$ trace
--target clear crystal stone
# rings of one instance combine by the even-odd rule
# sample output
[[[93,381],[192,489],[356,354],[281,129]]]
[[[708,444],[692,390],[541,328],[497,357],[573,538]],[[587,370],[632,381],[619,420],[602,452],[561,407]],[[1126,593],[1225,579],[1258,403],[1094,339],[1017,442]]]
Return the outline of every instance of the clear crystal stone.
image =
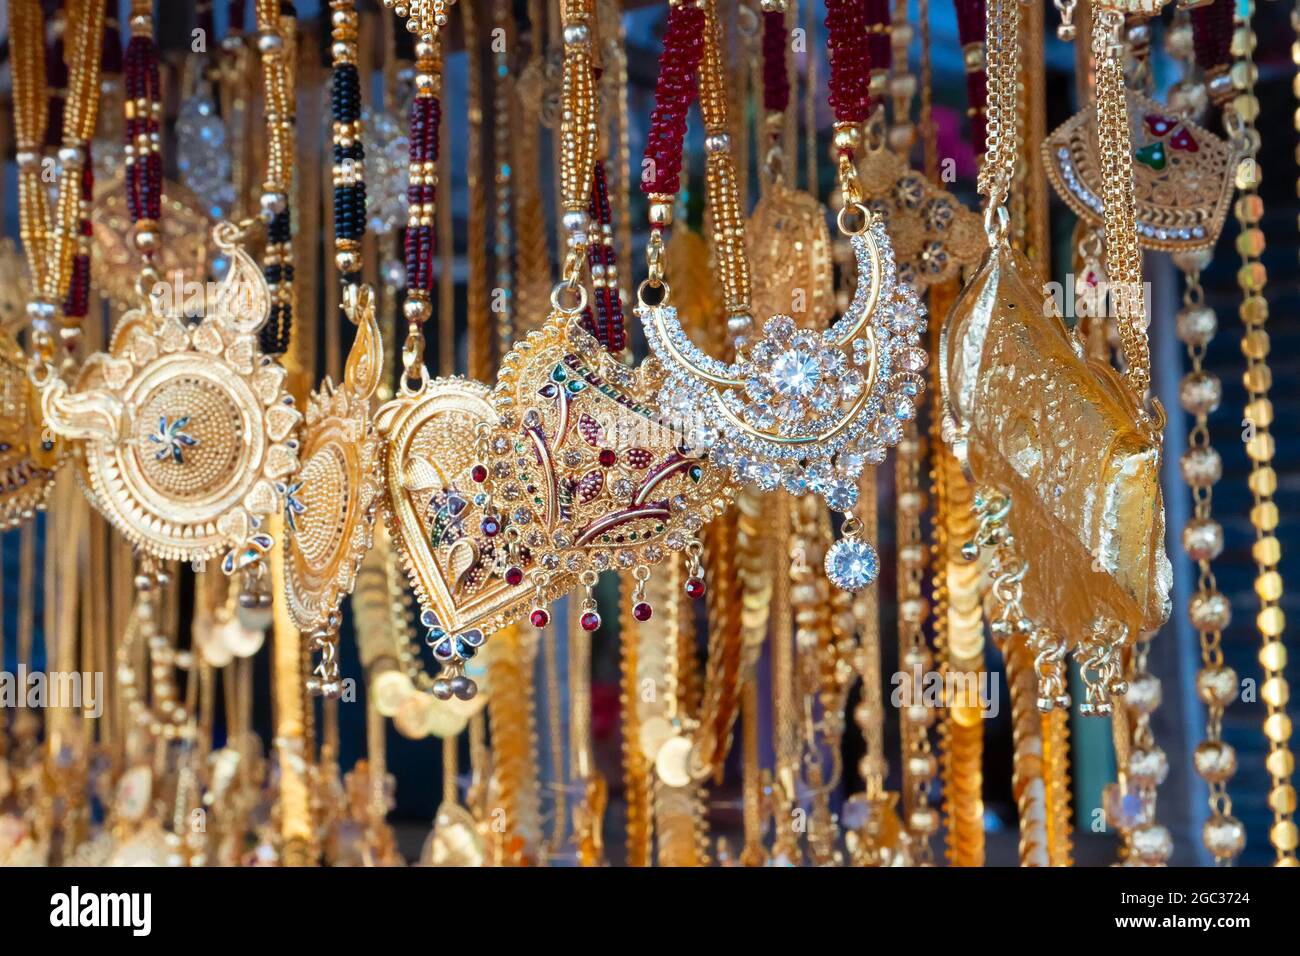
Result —
[[[879,570],[878,558],[875,549],[868,543],[857,539],[847,538],[839,541],[828,551],[825,560],[825,569],[829,579],[838,587],[847,591],[857,591],[868,586],[875,581]]]
[[[821,381],[821,369],[816,353],[800,349],[790,349],[778,356],[772,368],[771,379],[777,391],[783,395],[801,398],[810,396]]]

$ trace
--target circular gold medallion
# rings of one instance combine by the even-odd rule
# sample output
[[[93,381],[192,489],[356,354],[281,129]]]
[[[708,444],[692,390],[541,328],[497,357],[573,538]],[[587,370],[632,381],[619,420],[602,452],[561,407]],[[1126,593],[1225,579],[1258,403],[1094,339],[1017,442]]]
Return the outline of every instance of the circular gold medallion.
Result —
[[[225,553],[223,568],[228,574],[257,562],[272,544],[263,522],[282,505],[277,483],[298,469],[297,439],[293,436],[301,417],[284,388],[285,369],[261,353],[256,334],[270,313],[270,296],[262,273],[236,242],[236,228],[226,223],[214,230],[215,243],[232,258],[228,276],[205,304],[206,316],[191,326],[160,297],[122,317],[107,352],[90,357],[72,392],[59,380],[47,388],[43,404],[51,430],[79,442],[84,480],[93,504],[138,548],[159,559],[201,562]]]
[[[344,597],[352,591],[361,562],[372,544],[374,516],[380,489],[378,440],[370,419],[369,401],[381,369],[380,339],[369,289],[362,287],[352,311],[359,327],[343,384],[337,387],[327,378],[309,402],[300,454],[302,469],[279,487],[285,502],[286,597],[289,614],[300,630],[334,629],[338,609]]]

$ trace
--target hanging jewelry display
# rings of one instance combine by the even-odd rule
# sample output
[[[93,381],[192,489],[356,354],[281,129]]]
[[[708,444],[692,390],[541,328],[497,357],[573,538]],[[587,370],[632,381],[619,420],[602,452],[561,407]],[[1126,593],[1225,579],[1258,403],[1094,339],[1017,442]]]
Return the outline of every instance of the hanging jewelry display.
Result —
[[[865,85],[865,36],[851,9],[831,6],[832,88],[844,205],[837,223],[853,245],[857,268],[857,289],[847,312],[823,334],[797,329],[791,317],[777,314],[766,321],[761,339],[746,342],[734,362],[722,362],[695,346],[670,303],[662,265],[663,233],[670,224],[680,165],[680,138],[652,128],[646,156],[656,174],[642,184],[651,201],[650,276],[641,288],[639,313],[650,346],[670,378],[658,397],[662,406],[688,422],[710,448],[713,461],[730,468],[737,479],[768,491],[782,485],[794,495],[814,490],[835,510],[847,511],[857,503],[857,478],[863,466],[878,464],[902,436],[901,421],[913,416],[928,356],[918,344],[925,318],[916,294],[896,281],[889,236],[863,203],[853,156],[868,112]],[[702,46],[695,39],[705,27],[703,11],[687,0],[671,5],[664,53],[672,69],[661,72],[655,124],[683,123]],[[730,272],[724,278],[728,327],[739,334],[750,327],[749,274],[740,242],[744,228],[737,214],[727,220],[727,236],[736,249],[718,249],[719,260]],[[878,572],[874,548],[857,536],[858,522],[849,521],[844,538],[827,553],[826,570],[836,584],[852,591],[871,584]],[[706,149],[712,175],[730,205],[735,176],[727,130],[709,128]]]
[[[105,104],[117,107],[116,116],[107,112],[94,146],[93,175],[83,184],[90,230],[83,242],[94,266],[97,291],[122,313],[138,304],[137,281],[143,265],[142,251],[136,245],[125,177],[130,144],[123,142],[122,79],[124,57],[117,19],[117,3],[106,0],[102,74],[104,78]],[[152,252],[153,271],[177,288],[173,294],[192,305],[191,315],[202,307],[196,300],[206,277],[208,236],[213,224],[204,210],[203,201],[190,189],[191,178],[182,184],[168,181],[163,184],[159,222],[160,236]],[[178,166],[185,170],[191,143],[198,143],[197,130],[185,125],[178,127]],[[222,152],[215,130],[207,130],[211,140],[202,144],[201,154],[217,163]],[[141,48],[138,44],[127,67],[137,75]],[[213,176],[199,179],[205,184],[219,182]],[[85,302],[81,303],[80,314],[85,315]]]
[[[262,522],[282,507],[275,483],[298,469],[296,431],[301,416],[284,390],[284,369],[261,353],[256,337],[273,311],[266,280],[241,247],[242,233],[230,223],[213,229],[213,242],[232,264],[198,326],[185,323],[184,306],[157,294],[121,317],[107,352],[90,357],[71,389],[53,369],[43,377],[43,409],[53,432],[78,442],[81,475],[92,502],[139,549],[160,559],[201,562],[220,556],[226,574],[243,573],[248,594],[266,596],[261,559],[273,543]],[[135,241],[145,263],[138,284],[149,290],[159,278],[152,264],[161,213],[160,89],[151,15],[141,7],[133,14],[127,58],[127,95],[132,113],[126,130],[133,147],[126,166]]]
[[[284,499],[287,607],[296,627],[310,634],[322,657],[308,686],[312,692],[335,697],[340,689],[337,659],[337,632],[341,601],[351,592],[359,566],[372,542],[372,528],[380,490],[378,441],[370,420],[370,399],[378,385],[384,361],[372,289],[360,283],[366,214],[365,156],[361,135],[361,94],[356,55],[358,22],[353,0],[331,0],[333,68],[332,78],[335,263],[342,280],[343,311],[358,330],[339,386],[327,378],[309,400],[300,451],[301,469],[277,488]]]
[[[1079,358],[1057,313],[1043,316],[1042,284],[1006,240],[1006,216],[998,210],[1012,183],[1015,153],[1015,54],[1019,15],[1015,5],[998,2],[989,6],[988,33],[990,86],[987,152],[979,183],[988,203],[986,218],[990,253],[949,314],[941,346],[947,439],[980,488],[975,504],[982,518],[976,544],[995,547],[999,554],[994,590],[1004,625],[1031,635],[1041,659],[1042,707],[1066,703],[1062,651],[1072,647],[1083,665],[1089,698],[1081,708],[1084,713],[1109,713],[1109,697],[1126,689],[1121,677],[1121,649],[1168,618],[1171,570],[1163,548],[1163,510],[1158,483],[1162,413],[1156,402],[1152,416],[1143,410],[1149,374],[1135,227],[1124,211],[1132,208],[1125,169],[1130,160],[1122,72],[1118,53],[1108,45],[1122,17],[1103,9],[1095,33],[1102,154],[1115,169],[1104,179],[1114,204],[1106,220],[1108,264],[1118,295],[1119,320],[1128,367],[1126,383],[1108,366]],[[1020,546],[1013,549],[1007,525],[1012,499],[1035,518],[1017,526]],[[1091,511],[1083,504],[1103,496],[1111,505],[1103,512]],[[1032,555],[1038,570],[1030,573],[1017,555]],[[1047,481],[1059,491],[1046,495]],[[1060,441],[1071,430],[1077,439]]]
[[[1232,196],[1232,174],[1240,157],[1228,143],[1181,114],[1131,89],[1126,93],[1133,148],[1137,240],[1142,247],[1171,252],[1190,251],[1214,245],[1223,226]],[[1046,168],[1056,191],[1075,213],[1100,229],[1104,221],[1104,165],[1097,146],[1097,111],[1089,106],[1057,129],[1042,145]]]
[[[415,114],[421,133],[412,136],[412,162],[430,170],[422,184],[413,177],[412,189],[428,189],[428,198],[413,202],[407,241],[409,331],[400,396],[379,410],[376,423],[385,440],[385,511],[420,603],[435,655],[450,671],[446,691],[487,636],[532,607],[531,623],[542,628],[550,619],[543,605],[577,586],[581,572],[654,565],[670,550],[699,550],[694,534],[724,506],[731,492],[723,474],[684,447],[682,432],[660,422],[653,402],[660,376],[653,363],[631,370],[580,327],[588,296],[578,277],[589,246],[588,186],[595,153],[594,126],[583,121],[593,107],[588,10],[569,4],[565,96],[571,107],[562,134],[567,150],[561,178],[570,239],[564,274],[552,297],[552,313],[540,331],[531,334],[503,358],[489,413],[473,421],[475,440],[448,449],[445,461],[430,453],[447,433],[430,427],[439,408],[472,409],[481,399],[482,385],[430,378],[423,365],[421,324],[429,314],[432,185],[438,112],[436,48],[420,41]],[[473,681],[456,683],[461,694],[473,695]],[[694,597],[703,595],[703,582],[693,577]]]
[[[1265,326],[1270,316],[1266,290],[1268,275],[1261,258],[1266,245],[1262,224],[1266,210],[1259,192],[1263,176],[1258,160],[1260,134],[1256,124],[1262,110],[1256,92],[1254,4],[1243,8],[1234,7],[1236,32],[1232,47],[1234,62],[1227,81],[1235,92],[1225,111],[1225,126],[1240,146],[1243,156],[1234,176],[1238,194],[1233,210],[1240,229],[1236,245],[1241,264],[1235,276],[1243,298],[1237,311],[1244,324],[1240,348],[1247,361],[1242,379],[1247,399],[1244,413],[1246,452],[1251,464],[1248,485],[1252,498],[1249,519],[1255,533],[1251,551],[1256,567],[1254,587],[1259,605],[1254,624],[1261,640],[1257,658],[1265,673],[1259,694],[1268,711],[1262,726],[1268,749],[1265,765],[1271,779],[1267,804],[1274,820],[1268,832],[1278,866],[1299,866],[1300,830],[1294,819],[1294,759],[1290,745],[1293,724],[1286,711],[1291,692],[1286,675],[1287,649],[1284,639],[1283,582],[1280,572],[1279,509],[1274,497],[1279,483],[1275,467],[1276,441],[1271,429],[1276,414],[1271,399],[1274,372],[1269,364],[1270,336]],[[1206,687],[1202,693],[1227,695],[1227,673],[1221,673]]]

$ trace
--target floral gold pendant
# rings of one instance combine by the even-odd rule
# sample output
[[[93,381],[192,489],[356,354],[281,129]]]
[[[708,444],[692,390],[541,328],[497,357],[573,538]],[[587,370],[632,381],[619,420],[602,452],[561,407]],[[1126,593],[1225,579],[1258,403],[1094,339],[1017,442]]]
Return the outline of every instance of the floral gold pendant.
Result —
[[[57,378],[45,389],[42,405],[50,430],[73,441],[87,495],[106,518],[138,548],[157,559],[200,562],[221,556],[225,573],[254,568],[273,543],[263,523],[282,506],[275,484],[298,470],[296,430],[302,417],[284,388],[285,369],[259,349],[257,333],[269,315],[270,296],[262,273],[240,245],[238,228],[223,222],[212,231],[216,246],[231,259],[230,268],[199,324],[190,325],[159,298],[122,316],[107,351],[90,357],[73,388]]]
[[[340,386],[326,379],[308,403],[299,454],[302,464],[298,472],[278,485],[284,505],[287,609],[296,626],[304,632],[337,631],[339,605],[352,590],[361,563],[372,542],[374,517],[380,490],[378,438],[371,423],[370,402],[382,371],[382,348],[371,289],[361,285],[348,309],[357,326],[357,333]]]
[[[1143,247],[1171,252],[1189,251],[1213,246],[1220,234],[1233,193],[1233,173],[1240,157],[1229,143],[1149,97],[1128,91],[1128,114],[1130,118],[1138,240]],[[1067,121],[1045,140],[1042,147],[1047,173],[1059,195],[1080,216],[1099,229],[1104,221],[1102,169],[1097,143],[1096,110],[1090,106]]]
[[[457,676],[490,634],[522,616],[529,607],[555,600],[601,570],[649,568],[671,551],[692,548],[697,530],[727,505],[732,492],[724,473],[685,447],[685,435],[660,421],[653,403],[661,380],[655,362],[631,370],[607,352],[565,312],[554,312],[543,327],[519,343],[505,356],[495,390],[461,379],[433,379],[380,408],[375,422],[384,440],[385,515],[420,603],[435,658]]]
[[[966,208],[957,198],[935,186],[923,173],[912,168],[907,161],[892,150],[882,147],[867,151],[861,162],[860,177],[864,203],[885,225],[892,241],[899,281],[921,294],[932,285],[957,278],[962,268],[977,265],[985,249],[984,229],[980,217]]]
[[[916,293],[898,281],[885,227],[878,221],[850,238],[858,268],[855,295],[844,315],[830,328],[819,332],[797,327],[791,317],[777,314],[765,322],[762,337],[742,346],[735,362],[725,363],[703,352],[690,340],[674,308],[662,304],[639,309],[650,347],[669,373],[658,402],[695,434],[697,443],[709,446],[715,463],[730,467],[736,478],[766,491],[782,486],[795,495],[814,490],[835,510],[849,510],[857,503],[857,478],[864,466],[879,464],[903,436],[902,422],[915,416],[928,359],[921,340],[926,318]]]

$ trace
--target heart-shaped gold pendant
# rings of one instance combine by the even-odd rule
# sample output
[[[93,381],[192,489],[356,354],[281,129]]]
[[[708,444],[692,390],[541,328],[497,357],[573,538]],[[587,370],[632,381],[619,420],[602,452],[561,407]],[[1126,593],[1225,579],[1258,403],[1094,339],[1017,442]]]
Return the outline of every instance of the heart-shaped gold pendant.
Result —
[[[495,390],[461,379],[430,379],[381,408],[375,420],[384,442],[385,514],[420,604],[435,658],[454,676],[434,690],[472,696],[474,684],[461,671],[489,635],[535,607],[534,623],[546,621],[542,606],[608,569],[630,570],[642,580],[669,550],[698,552],[697,532],[730,501],[732,490],[725,474],[687,446],[684,434],[659,417],[654,401],[662,376],[656,362],[629,369],[577,326],[571,313],[556,310],[540,330],[529,335],[505,356]]]

